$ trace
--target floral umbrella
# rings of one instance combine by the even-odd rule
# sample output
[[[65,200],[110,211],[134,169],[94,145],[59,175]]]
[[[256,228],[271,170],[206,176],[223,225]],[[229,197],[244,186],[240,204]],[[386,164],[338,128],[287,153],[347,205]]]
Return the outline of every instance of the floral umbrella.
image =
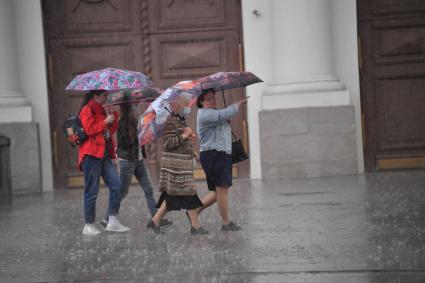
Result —
[[[196,101],[196,99],[201,92],[197,85],[192,81],[183,81],[165,90],[148,108],[142,115],[140,119],[138,136],[140,145],[146,144],[156,139],[161,135],[168,118],[175,109],[173,109],[174,105],[179,104],[184,107],[187,106],[192,106]]]
[[[152,82],[147,76],[142,73],[133,71],[119,69],[113,68],[107,68],[98,70],[78,75],[70,82],[66,89],[72,91],[106,90],[111,91],[115,90],[130,89],[139,89],[151,86]]]
[[[160,136],[167,120],[169,116],[173,111],[173,104],[177,103],[185,107],[192,107],[196,100],[203,90],[210,89],[221,90],[248,86],[255,83],[261,82],[263,81],[250,72],[220,72],[192,81],[183,81],[165,90],[163,94],[154,101],[141,117],[139,125],[139,141],[141,145],[143,145],[154,140]]]

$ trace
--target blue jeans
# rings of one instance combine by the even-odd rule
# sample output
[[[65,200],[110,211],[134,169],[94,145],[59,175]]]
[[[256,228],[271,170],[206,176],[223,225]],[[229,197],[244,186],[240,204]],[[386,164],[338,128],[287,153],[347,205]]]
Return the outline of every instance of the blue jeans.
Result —
[[[154,216],[156,212],[156,204],[153,193],[153,188],[150,175],[144,160],[131,161],[119,159],[120,172],[120,176],[122,187],[121,200],[125,198],[129,191],[129,187],[132,180],[133,175],[134,175],[142,188],[144,192],[146,199],[147,205],[149,209],[151,215]]]
[[[109,189],[109,215],[117,215],[120,207],[121,187],[121,182],[114,166],[110,158],[108,157],[101,159],[88,155],[86,155],[82,164],[85,182],[84,199],[84,211],[85,223],[90,224],[95,222],[96,210],[96,201],[99,189],[100,181],[100,177],[102,177],[106,185]]]

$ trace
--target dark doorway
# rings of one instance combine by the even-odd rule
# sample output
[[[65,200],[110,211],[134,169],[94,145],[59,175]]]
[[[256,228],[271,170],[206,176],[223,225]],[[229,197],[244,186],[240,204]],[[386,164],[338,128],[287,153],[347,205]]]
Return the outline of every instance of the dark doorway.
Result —
[[[425,168],[425,111],[425,0],[407,0],[403,1],[385,0],[357,0],[358,4],[360,67],[362,111],[364,119],[365,165],[367,171],[407,168]]]

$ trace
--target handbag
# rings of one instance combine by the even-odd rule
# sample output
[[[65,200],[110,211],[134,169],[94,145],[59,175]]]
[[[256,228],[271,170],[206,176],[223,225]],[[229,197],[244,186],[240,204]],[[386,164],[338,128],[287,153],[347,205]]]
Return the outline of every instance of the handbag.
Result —
[[[245,150],[241,139],[239,138],[232,132],[232,137],[233,135],[232,142],[232,164],[234,164],[245,160],[248,159],[248,156]]]

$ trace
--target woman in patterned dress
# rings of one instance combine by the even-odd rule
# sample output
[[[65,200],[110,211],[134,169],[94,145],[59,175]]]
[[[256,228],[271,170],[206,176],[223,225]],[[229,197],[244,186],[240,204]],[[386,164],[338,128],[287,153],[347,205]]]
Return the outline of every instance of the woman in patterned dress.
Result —
[[[190,231],[192,235],[201,234],[206,234],[209,232],[200,225],[196,211],[198,208],[202,207],[202,203],[197,194],[193,183],[194,157],[193,144],[195,137],[192,129],[187,126],[184,116],[180,114],[185,108],[177,102],[171,105],[173,110],[166,123],[163,134],[163,149],[161,159],[160,181],[159,186],[161,194],[157,204],[158,210],[156,214],[148,224],[147,227],[152,229],[156,234],[163,233],[159,226],[161,220],[168,211],[185,209],[189,218],[191,223],[191,227]]]

